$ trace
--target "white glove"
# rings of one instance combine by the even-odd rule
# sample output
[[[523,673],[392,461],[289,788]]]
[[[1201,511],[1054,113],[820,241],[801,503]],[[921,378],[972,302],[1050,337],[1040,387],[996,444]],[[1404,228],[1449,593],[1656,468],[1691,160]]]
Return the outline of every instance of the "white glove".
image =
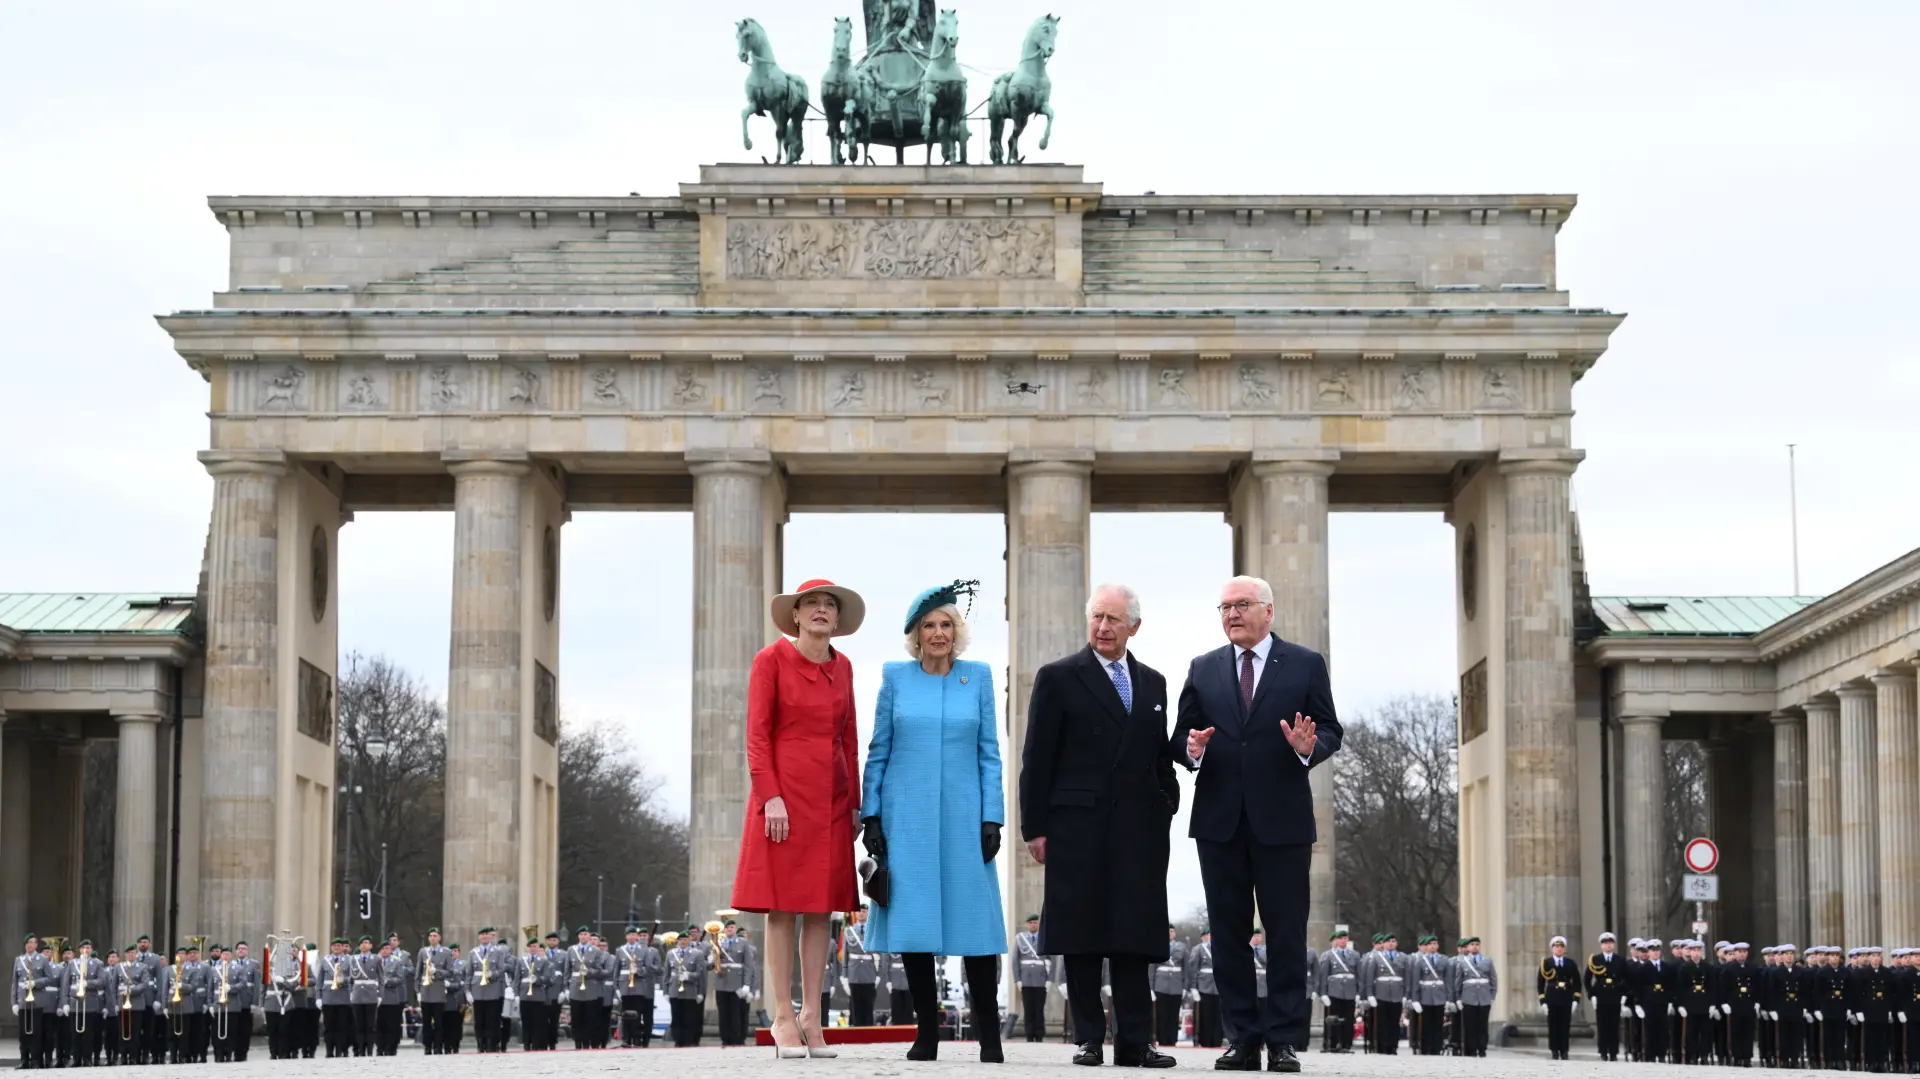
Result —
[[[1447,1014],[1455,1014],[1459,1012],[1461,1006],[1456,1002],[1449,1002],[1445,1005],[1444,1012]]]
[[[1377,998],[1370,996],[1367,1000],[1368,1007],[1374,1009],[1378,1009],[1378,1003]]]
[[[21,1011],[21,1007],[18,1003],[11,1006],[13,1013],[17,1017]]]
[[[1717,1021],[1720,1017],[1720,1010],[1718,1005],[1712,1005],[1709,1009],[1709,1017]]]
[[[1757,1001],[1754,1006],[1755,1010],[1757,1016],[1767,1016],[1768,1014]],[[1775,1015],[1770,1018],[1777,1019],[1777,1015]]]
[[[58,1009],[57,1014],[62,1017],[66,1017],[70,1014],[70,1010],[68,1006],[63,1005]]]
[[[1068,988],[1065,982],[1061,982],[1057,987],[1060,996],[1065,1000],[1068,996]]]
[[[1854,1013],[1848,1012],[1848,1020],[1850,1024],[1857,1025],[1862,1021],[1859,1013]]]
[[[739,998],[744,1001],[752,999],[753,993],[752,988],[742,985],[736,992]]]
[[[264,1019],[265,1011],[263,1005],[255,1005],[252,1010],[255,1016]]]
[[[1188,989],[1183,994],[1183,998],[1188,1001],[1196,1004],[1200,998],[1200,994],[1197,989]]]
[[[1541,1014],[1546,1015],[1550,1014],[1550,1009],[1548,1005],[1544,1000],[1540,1004],[1540,1008]]]
[[[1628,1018],[1632,1016],[1633,1012],[1633,1007],[1623,1000],[1621,1006],[1620,1014],[1622,1018]]]
[[[1678,1015],[1683,1018],[1689,1017],[1686,1007],[1683,1005],[1677,1008]]]
[[[163,1004],[159,1001],[155,1001],[152,1006],[153,1012],[157,1015],[164,1014]]]
[[[1904,1011],[1895,1013],[1900,1024],[1905,1024],[1908,1022],[1907,1015]]]
[[[1320,998],[1323,1007],[1330,1007],[1331,1003],[1330,995],[1322,994]]]
[[[1103,999],[1111,999],[1111,986],[1103,985],[1101,989],[1101,995]],[[1194,998],[1197,1001],[1197,992]]]
[[[1806,1023],[1811,1024],[1815,1022],[1816,1018],[1814,1014],[1807,1010],[1803,1009],[1803,1019]]]
[[[1423,1005],[1419,1001],[1414,1001],[1410,1003],[1411,1010],[1416,1014],[1419,1014],[1423,1012]]]
[[[1633,1012],[1636,1017],[1641,1019],[1645,1019],[1645,1012],[1643,1007],[1637,1004],[1633,1006]]]

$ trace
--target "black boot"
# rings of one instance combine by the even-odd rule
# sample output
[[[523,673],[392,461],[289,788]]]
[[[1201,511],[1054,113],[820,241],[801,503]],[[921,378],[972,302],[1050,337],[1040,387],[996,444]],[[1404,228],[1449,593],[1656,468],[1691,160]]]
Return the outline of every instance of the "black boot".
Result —
[[[1003,1063],[1004,1059],[1000,1037],[1000,1026],[997,1002],[998,970],[998,956],[966,956],[964,963],[969,988],[971,1023],[980,1047],[980,1061],[987,1063]]]
[[[917,1023],[916,1037],[905,1058],[911,1061],[933,1061],[937,1059],[939,1037],[940,1009],[933,965],[933,956],[929,953],[907,953],[901,957],[908,976],[908,984],[914,1007]]]

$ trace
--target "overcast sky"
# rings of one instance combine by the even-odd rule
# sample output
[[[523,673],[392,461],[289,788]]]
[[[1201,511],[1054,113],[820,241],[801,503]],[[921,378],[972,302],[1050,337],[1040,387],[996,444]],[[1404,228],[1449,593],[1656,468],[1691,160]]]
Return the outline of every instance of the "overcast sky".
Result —
[[[1798,442],[1802,591],[1829,592],[1920,542],[1920,477],[1914,465],[1920,374],[1911,341],[1920,217],[1912,208],[1920,4],[1857,2],[1292,2],[991,2],[961,7],[961,56],[980,85],[1015,61],[1025,28],[1043,9],[1064,16],[1051,72],[1058,120],[1048,159],[1080,163],[1112,193],[1576,193],[1582,201],[1559,235],[1559,278],[1577,302],[1631,316],[1575,394],[1577,443],[1589,453],[1574,482],[1593,590],[1615,593],[1787,593],[1792,587],[1785,443]],[[704,162],[736,160],[744,67],[735,59],[733,20],[752,14],[766,26],[781,64],[819,85],[835,16],[858,13],[852,0],[715,9],[696,4],[567,2],[75,3],[0,7],[0,327],[0,590],[191,590],[200,566],[211,484],[193,454],[206,443],[206,386],[172,351],[153,314],[205,305],[224,283],[226,233],[204,207],[208,194],[670,194]],[[566,531],[561,695],[569,718],[623,724],[686,808],[690,517],[580,513]],[[1331,532],[1333,670],[1341,711],[1352,717],[1396,693],[1449,692],[1453,682],[1451,535],[1438,515],[1336,515]],[[869,702],[880,662],[902,655],[892,630],[914,590],[959,576],[985,579],[973,655],[1002,668],[1006,657],[1000,518],[796,517],[785,560],[792,577],[831,575],[865,592],[876,627],[849,642]],[[342,536],[343,649],[382,652],[444,686],[451,564],[451,515],[363,514]],[[1138,655],[1177,679],[1189,658],[1218,640],[1209,605],[1229,566],[1226,525],[1206,515],[1095,517],[1093,577],[1131,582],[1146,598]],[[1178,842],[1171,892],[1177,910],[1201,899],[1190,846]]]

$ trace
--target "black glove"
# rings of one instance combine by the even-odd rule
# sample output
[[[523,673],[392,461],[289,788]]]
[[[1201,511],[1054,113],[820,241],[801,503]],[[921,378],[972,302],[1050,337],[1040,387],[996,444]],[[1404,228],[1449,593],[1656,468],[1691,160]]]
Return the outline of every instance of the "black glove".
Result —
[[[878,861],[884,861],[887,851],[887,845],[881,825],[881,819],[878,815],[863,818],[862,842],[868,854]]]
[[[983,862],[992,862],[1001,846],[1001,825],[993,822],[984,822],[981,827],[981,845],[983,856]]]

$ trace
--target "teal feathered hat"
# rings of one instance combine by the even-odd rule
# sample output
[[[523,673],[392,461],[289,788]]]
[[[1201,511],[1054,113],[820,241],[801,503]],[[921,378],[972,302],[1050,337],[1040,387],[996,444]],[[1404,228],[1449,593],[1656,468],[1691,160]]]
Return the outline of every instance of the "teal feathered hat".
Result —
[[[942,606],[958,603],[960,596],[968,597],[968,614],[970,615],[972,597],[979,591],[980,580],[956,580],[950,584],[927,589],[918,594],[910,605],[903,632],[912,633],[920,620],[930,612]]]

